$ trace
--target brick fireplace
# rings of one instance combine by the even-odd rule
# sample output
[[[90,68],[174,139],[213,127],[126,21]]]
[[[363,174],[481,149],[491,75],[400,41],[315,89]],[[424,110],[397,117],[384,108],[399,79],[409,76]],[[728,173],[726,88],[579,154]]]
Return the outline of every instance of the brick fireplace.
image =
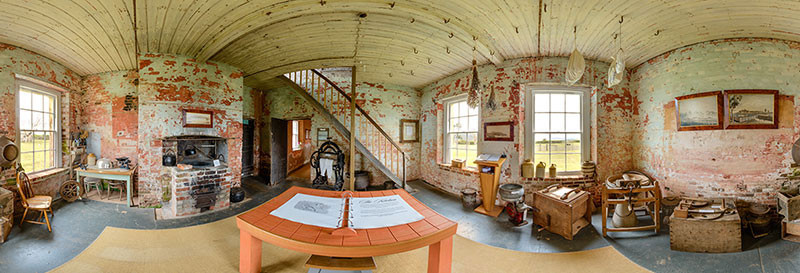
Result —
[[[226,208],[230,206],[229,200],[231,184],[233,176],[230,170],[226,165],[216,167],[211,167],[199,168],[188,170],[180,170],[176,167],[166,167],[169,171],[170,184],[169,189],[171,196],[163,210],[165,218],[182,217],[195,215],[210,210]]]

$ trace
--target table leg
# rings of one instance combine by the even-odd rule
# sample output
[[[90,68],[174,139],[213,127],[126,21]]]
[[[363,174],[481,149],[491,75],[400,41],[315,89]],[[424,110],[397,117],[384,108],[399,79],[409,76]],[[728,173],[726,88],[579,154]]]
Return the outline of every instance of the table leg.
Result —
[[[240,256],[239,273],[256,273],[261,271],[262,240],[254,237],[245,230],[240,230]]]
[[[429,246],[428,269],[428,273],[451,273],[452,257],[452,251],[453,237],[451,236],[439,242],[433,244]]]
[[[132,177],[130,176],[128,176],[126,180],[126,192],[127,202],[127,206],[130,207],[132,206],[131,197],[131,185]]]

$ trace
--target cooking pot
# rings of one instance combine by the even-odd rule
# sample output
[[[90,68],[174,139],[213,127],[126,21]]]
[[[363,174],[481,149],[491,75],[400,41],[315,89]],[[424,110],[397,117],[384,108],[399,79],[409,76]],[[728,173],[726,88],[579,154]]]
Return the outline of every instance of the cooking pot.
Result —
[[[0,136],[0,167],[5,168],[11,167],[13,163],[17,158],[19,154],[19,150],[15,143],[8,138],[4,136]]]
[[[230,202],[235,203],[237,203],[245,199],[245,191],[240,187],[232,187],[230,191]]]
[[[97,160],[97,167],[101,169],[108,169],[112,168],[112,161],[106,158],[102,158]]]
[[[177,157],[176,156],[174,152],[170,149],[168,149],[162,157],[162,165],[165,166],[176,166]]]
[[[196,154],[197,152],[196,148],[192,145],[193,146],[188,146],[191,148],[186,148],[184,151],[184,155],[187,156],[192,156]]]

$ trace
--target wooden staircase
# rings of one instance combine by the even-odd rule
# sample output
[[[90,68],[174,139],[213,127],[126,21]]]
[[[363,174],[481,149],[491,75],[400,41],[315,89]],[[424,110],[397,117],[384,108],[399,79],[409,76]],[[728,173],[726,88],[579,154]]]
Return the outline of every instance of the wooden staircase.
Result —
[[[305,99],[331,123],[335,129],[343,135],[346,140],[350,140],[351,102],[351,97],[343,90],[317,70],[312,69],[288,73],[279,78],[283,80]],[[406,189],[406,158],[404,152],[399,145],[356,103],[355,122],[356,130],[355,147],[362,155],[387,177],[402,188]]]

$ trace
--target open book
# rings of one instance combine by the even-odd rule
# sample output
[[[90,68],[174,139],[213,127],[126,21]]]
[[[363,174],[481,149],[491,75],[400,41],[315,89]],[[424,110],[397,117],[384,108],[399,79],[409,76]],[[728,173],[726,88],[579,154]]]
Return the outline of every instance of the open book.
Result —
[[[375,197],[345,197],[341,198],[323,197],[298,193],[293,197],[270,214],[284,219],[300,223],[328,228],[334,228],[349,227],[355,229],[365,229],[386,227],[410,223],[424,219],[425,218],[398,195]],[[345,225],[344,217],[348,218]],[[345,209],[348,212],[345,217]]]

